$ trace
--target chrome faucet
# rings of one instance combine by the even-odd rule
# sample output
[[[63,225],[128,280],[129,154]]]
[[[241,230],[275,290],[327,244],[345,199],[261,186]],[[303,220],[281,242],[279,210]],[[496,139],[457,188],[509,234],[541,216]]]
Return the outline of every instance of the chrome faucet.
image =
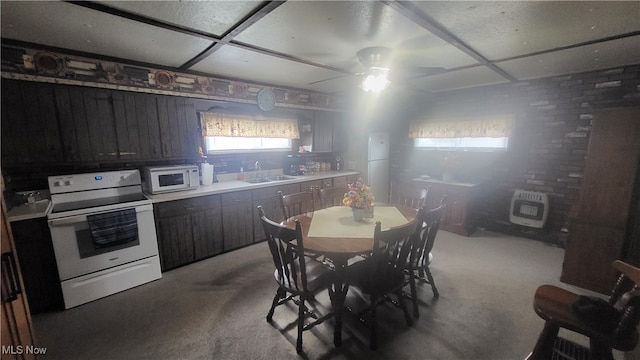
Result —
[[[256,178],[261,177],[260,170],[261,172],[261,166],[260,161],[256,161],[254,166],[255,172],[255,176]]]

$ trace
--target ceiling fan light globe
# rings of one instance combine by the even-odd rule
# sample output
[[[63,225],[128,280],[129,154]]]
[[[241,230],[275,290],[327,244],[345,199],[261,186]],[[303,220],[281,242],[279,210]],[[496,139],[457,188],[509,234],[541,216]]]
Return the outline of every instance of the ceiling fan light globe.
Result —
[[[379,92],[385,89],[389,84],[387,76],[388,69],[384,68],[371,68],[368,73],[363,80],[361,84],[361,88],[365,91],[370,92]]]

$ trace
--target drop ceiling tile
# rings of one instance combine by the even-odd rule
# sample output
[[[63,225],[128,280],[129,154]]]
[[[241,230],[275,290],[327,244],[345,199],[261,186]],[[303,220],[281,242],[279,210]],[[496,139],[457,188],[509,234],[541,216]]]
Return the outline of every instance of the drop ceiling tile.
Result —
[[[208,47],[212,42],[203,39],[167,30],[92,10],[65,2],[25,2],[1,1],[1,27],[2,37],[51,46],[173,67],[178,67]]]
[[[136,14],[177,25],[206,32],[215,35],[219,36],[227,32],[230,28],[241,20],[256,7],[260,4],[255,1],[97,1],[108,6]]]
[[[501,59],[603,38],[640,30],[640,1],[476,1],[466,2],[450,1],[417,1],[413,3],[447,28],[451,32],[490,60]]]
[[[471,68],[443,74],[413,79],[407,83],[419,90],[438,92],[463,88],[496,84],[508,82],[509,81],[486,66],[479,66]]]
[[[497,65],[520,80],[587,71],[598,69],[604,69],[633,64],[640,64],[640,36],[609,41],[597,44],[549,53],[497,63]]]
[[[413,55],[411,66],[440,66],[448,68],[474,64],[475,60],[406,18],[390,7],[380,2],[344,1],[288,1],[238,35],[235,40],[328,65],[353,71],[361,71],[362,67],[357,58],[356,53],[363,48],[373,46],[385,46],[394,49],[392,56],[397,55],[406,62],[408,52]]]
[[[339,76],[345,74],[304,64],[262,54],[233,46],[228,45],[215,52],[204,60],[191,67],[190,70],[212,74],[218,74],[222,76],[285,86],[307,89],[313,88],[309,83]]]

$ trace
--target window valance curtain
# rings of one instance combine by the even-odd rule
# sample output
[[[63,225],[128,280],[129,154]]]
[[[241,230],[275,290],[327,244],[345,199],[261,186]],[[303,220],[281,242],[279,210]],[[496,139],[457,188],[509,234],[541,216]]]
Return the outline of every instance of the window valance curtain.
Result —
[[[228,114],[207,112],[201,112],[200,115],[203,136],[253,137],[280,138],[300,139],[298,124],[296,119],[284,119],[272,118],[258,119],[254,117],[243,115]]]
[[[418,138],[448,138],[471,137],[510,137],[513,124],[513,115],[502,115],[492,117],[468,119],[451,119],[447,121],[443,119],[417,121],[410,124],[409,137],[413,139]]]

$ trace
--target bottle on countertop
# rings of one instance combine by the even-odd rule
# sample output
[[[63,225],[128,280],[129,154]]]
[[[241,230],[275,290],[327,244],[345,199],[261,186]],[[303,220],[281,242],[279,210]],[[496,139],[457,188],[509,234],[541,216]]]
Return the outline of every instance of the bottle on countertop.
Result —
[[[240,173],[238,175],[238,180],[244,181],[245,180],[245,176],[244,171],[242,166],[240,169]]]

